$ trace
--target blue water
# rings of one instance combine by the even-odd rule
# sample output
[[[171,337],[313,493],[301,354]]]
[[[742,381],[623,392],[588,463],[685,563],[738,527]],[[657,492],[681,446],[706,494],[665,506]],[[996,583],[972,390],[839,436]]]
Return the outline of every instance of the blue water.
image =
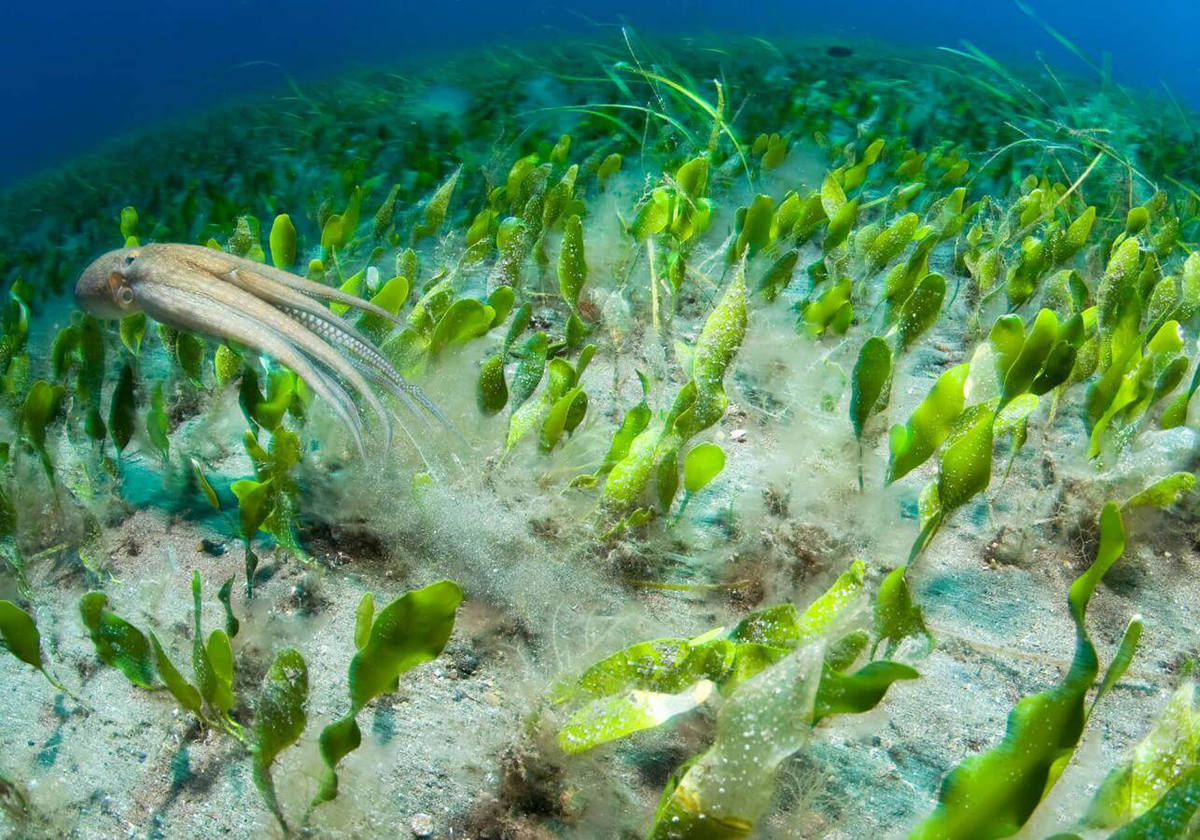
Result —
[[[1008,62],[1033,62],[1040,51],[1054,65],[1091,72],[1010,0],[861,0],[855,3],[766,0],[750,3],[723,0],[668,0],[664,2],[552,2],[548,0],[343,0],[222,0],[133,0],[122,2],[6,2],[0,36],[0,108],[6,128],[0,136],[0,184],[40,170],[132,129],[202,108],[234,96],[285,90],[287,76],[306,82],[356,66],[402,61],[482,45],[584,37],[611,41],[616,27],[626,22],[645,34],[748,32],[775,38],[818,35],[853,43],[866,39],[936,47],[967,39]],[[1200,108],[1200,62],[1193,39],[1200,24],[1200,2],[1183,0],[1131,3],[1118,0],[1030,0],[1034,11],[1101,64],[1103,52],[1110,52],[1116,81],[1146,87],[1168,85],[1179,99]]]

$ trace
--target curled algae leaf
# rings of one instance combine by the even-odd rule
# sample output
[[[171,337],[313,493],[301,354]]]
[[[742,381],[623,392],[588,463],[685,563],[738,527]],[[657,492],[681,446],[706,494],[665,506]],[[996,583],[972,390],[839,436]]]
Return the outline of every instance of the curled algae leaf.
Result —
[[[269,236],[269,244],[272,264],[276,267],[282,269],[289,269],[294,263],[296,258],[297,238],[296,230],[288,214],[279,214],[273,221]]]
[[[1143,506],[1151,506],[1164,508],[1174,504],[1182,497],[1191,492],[1196,482],[1196,477],[1193,473],[1185,472],[1177,472],[1156,481],[1148,487],[1130,497],[1122,507],[1127,508]]]
[[[484,361],[480,368],[477,384],[477,404],[481,412],[487,415],[493,415],[502,410],[508,401],[509,394],[504,371],[504,357],[499,354],[494,354]]]
[[[897,480],[926,461],[949,435],[955,421],[962,412],[965,401],[965,388],[970,368],[969,363],[952,367],[939,377],[924,400],[919,404],[904,426],[892,426],[889,439],[890,454],[887,479],[889,483]]]
[[[45,668],[41,653],[39,632],[32,616],[10,601],[0,599],[0,646],[8,650],[13,656],[40,671],[50,684],[61,691],[67,691]]]
[[[919,282],[912,293],[900,308],[897,323],[897,351],[902,352],[931,327],[939,315],[946,291],[946,278],[940,274],[929,273]]]
[[[1190,676],[1175,690],[1151,731],[1135,746],[1131,759],[1116,768],[1105,779],[1089,807],[1085,822],[1091,827],[1114,828],[1129,824],[1113,837],[1164,837],[1179,836],[1169,831],[1173,824],[1182,825],[1200,805],[1200,786],[1197,760],[1200,747],[1200,717],[1196,710],[1196,682]]]
[[[697,445],[689,450],[684,460],[684,489],[689,494],[694,494],[708,485],[724,469],[726,461],[725,451],[718,445],[710,442],[706,442]]]
[[[555,689],[555,703],[581,703],[557,734],[561,749],[575,754],[663,723],[706,702],[712,696],[714,686],[726,695],[799,647],[823,638],[845,615],[862,590],[866,565],[857,561],[801,613],[793,604],[780,604],[747,614],[732,630],[720,626],[691,639],[667,638],[642,642],[623,649],[590,666],[576,681],[563,682]],[[830,714],[869,701],[872,708],[883,695],[872,693],[889,680],[878,667],[859,677],[832,676],[827,701]],[[851,665],[856,653],[842,667]]]
[[[850,415],[856,438],[861,442],[864,428],[868,417],[886,407],[892,370],[892,357],[890,348],[882,338],[872,336],[862,346],[852,374],[852,393],[850,405]]]
[[[452,631],[457,609],[462,600],[462,590],[455,582],[444,580],[399,596],[371,618],[373,600],[360,605],[355,635],[356,652],[349,666],[349,687],[350,709],[346,716],[327,726],[321,733],[319,743],[321,755],[326,766],[310,809],[335,798],[338,790],[337,764],[360,744],[362,736],[356,721],[357,715],[368,702],[384,693],[395,691],[399,677],[405,672],[440,655]],[[370,630],[364,630],[369,619]]]
[[[653,840],[680,840],[693,837],[738,838],[747,836],[760,816],[767,810],[774,792],[774,778],[781,762],[806,744],[812,732],[811,719],[822,667],[823,644],[811,643],[790,655],[786,660],[747,683],[720,709],[715,744],[691,763],[682,777],[672,780],[660,801],[649,837]]]
[[[302,734],[307,724],[305,707],[309,691],[307,666],[301,654],[294,649],[288,648],[277,653],[264,679],[256,709],[253,731],[254,746],[253,769],[254,783],[286,834],[288,826],[278,801],[270,769],[279,753],[296,742]]]
[[[1109,501],[1100,515],[1100,540],[1094,564],[1074,581],[1067,600],[1076,631],[1076,646],[1072,665],[1060,684],[1051,690],[1023,698],[1010,713],[1004,739],[996,748],[965,760],[944,779],[936,810],[909,835],[910,840],[958,840],[962,838],[1002,838],[1017,832],[1053,787],[1072,756],[1090,714],[1084,703],[1099,673],[1099,661],[1085,624],[1086,608],[1096,587],[1125,549],[1125,531],[1118,505]]]
[[[421,223],[414,227],[412,237],[414,242],[418,241],[423,238],[436,235],[444,222],[450,202],[463,167],[459,166],[451,174],[438,188],[426,203],[422,211],[423,218]]]
[[[150,643],[145,635],[130,623],[107,609],[108,598],[103,592],[91,592],[81,598],[79,608],[83,625],[88,631],[101,661],[120,670],[133,684],[143,688],[154,688],[156,672]]]
[[[573,312],[578,310],[579,297],[587,277],[587,267],[584,250],[582,222],[579,216],[573,214],[565,223],[558,265],[559,286],[561,295]]]

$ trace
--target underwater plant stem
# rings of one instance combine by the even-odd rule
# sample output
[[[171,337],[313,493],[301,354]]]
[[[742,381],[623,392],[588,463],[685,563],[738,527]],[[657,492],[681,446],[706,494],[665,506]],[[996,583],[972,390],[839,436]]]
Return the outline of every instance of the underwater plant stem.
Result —
[[[919,533],[905,562],[905,567],[910,567],[917,558],[921,555],[938,531],[945,518],[945,511],[939,511],[926,524]]]

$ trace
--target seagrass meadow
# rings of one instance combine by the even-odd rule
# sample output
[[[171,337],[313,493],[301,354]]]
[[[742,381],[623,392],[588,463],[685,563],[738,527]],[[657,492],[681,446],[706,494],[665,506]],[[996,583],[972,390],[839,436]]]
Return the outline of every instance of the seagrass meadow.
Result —
[[[1200,168],[1193,114],[1171,97],[1117,86],[1103,68],[1006,67],[969,43],[941,50],[746,39],[648,41],[628,29],[601,41],[466,53],[439,63],[362,71],[143,130],[0,193],[0,556],[0,827],[16,838],[415,837],[527,840],[550,838],[1168,838],[1200,836],[1200,726],[1194,670],[1200,621],[1197,390],[1200,385]],[[302,375],[238,342],[163,324],[138,311],[108,322],[78,309],[71,289],[101,252],[159,243],[193,244],[284,270],[377,306],[329,305],[447,417],[448,425],[395,404],[391,447],[368,410],[360,431]]]

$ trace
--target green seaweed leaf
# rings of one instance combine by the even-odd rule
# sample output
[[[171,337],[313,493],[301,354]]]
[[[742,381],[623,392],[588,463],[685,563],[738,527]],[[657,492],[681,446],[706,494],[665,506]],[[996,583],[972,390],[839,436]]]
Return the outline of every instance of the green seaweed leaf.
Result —
[[[269,245],[272,264],[278,268],[288,270],[294,263],[296,258],[297,238],[297,232],[288,214],[278,214],[272,224],[269,235]]]
[[[946,278],[940,274],[930,273],[923,278],[899,310],[897,325],[897,352],[902,352],[906,349],[933,325],[939,315],[946,290]]]
[[[184,679],[172,662],[154,633],[150,632],[149,636],[154,654],[155,667],[165,686],[184,710],[190,712],[201,720],[205,719],[202,707],[202,699],[198,690]]]
[[[134,685],[148,689],[156,687],[154,658],[150,643],[141,631],[124,619],[107,609],[107,596],[102,592],[89,592],[82,597],[79,605],[82,622],[87,629],[101,661],[120,670]]]
[[[355,644],[357,649],[349,668],[350,711],[346,716],[325,727],[319,738],[319,748],[326,767],[309,809],[336,798],[338,789],[337,764],[361,744],[361,733],[355,718],[366,704],[379,695],[395,690],[399,677],[406,671],[440,655],[453,628],[456,612],[462,598],[462,589],[453,581],[443,580],[420,589],[413,590],[391,602],[372,619],[374,602],[369,592],[362,600],[356,612]]]
[[[505,379],[503,355],[497,353],[487,358],[481,365],[476,387],[477,404],[481,412],[487,415],[494,415],[503,409],[509,398],[509,392]]]
[[[1130,497],[1124,504],[1124,508],[1143,506],[1151,506],[1165,508],[1175,503],[1183,496],[1191,492],[1196,482],[1196,476],[1189,472],[1175,472],[1156,481],[1146,488]]]
[[[925,462],[949,435],[956,420],[962,412],[966,398],[965,388],[970,368],[970,364],[961,364],[953,367],[943,373],[934,384],[926,397],[916,408],[904,426],[897,425],[892,427],[889,437],[890,453],[887,480],[888,484],[897,480]]]
[[[560,294],[573,312],[578,312],[578,300],[587,278],[587,265],[585,256],[582,223],[579,215],[572,215],[565,222],[558,264],[558,275]]]
[[[453,626],[457,608],[462,599],[462,592],[458,585],[447,579],[420,589],[413,590],[390,603],[374,618],[367,642],[356,654],[350,665],[350,695],[353,708],[360,709],[377,696],[390,690],[396,679],[406,671],[438,656],[448,639]]]
[[[307,723],[305,707],[308,695],[308,669],[302,656],[296,649],[288,648],[277,653],[264,679],[255,711],[253,771],[254,782],[284,832],[288,834],[288,826],[278,801],[270,769],[279,753],[296,742],[303,733]]]
[[[1086,608],[1094,589],[1125,548],[1125,533],[1118,505],[1109,501],[1100,517],[1100,542],[1094,564],[1073,583],[1067,600],[1076,629],[1076,652],[1069,671],[1058,687],[1023,698],[1011,712],[1003,741],[991,751],[966,759],[945,778],[935,811],[909,835],[910,840],[946,840],[950,838],[1002,838],[1018,832],[1055,783],[1075,749],[1087,719],[1085,700],[1100,670],[1097,655],[1085,625]]]
[[[892,353],[886,342],[878,336],[873,336],[866,341],[860,350],[852,375],[852,394],[850,404],[850,415],[855,434],[861,445],[863,431],[868,417],[886,407],[888,400],[888,393],[892,372]]]
[[[8,650],[13,656],[39,670],[50,684],[61,691],[69,693],[45,668],[40,649],[40,636],[33,617],[12,602],[0,599],[0,647]]]

